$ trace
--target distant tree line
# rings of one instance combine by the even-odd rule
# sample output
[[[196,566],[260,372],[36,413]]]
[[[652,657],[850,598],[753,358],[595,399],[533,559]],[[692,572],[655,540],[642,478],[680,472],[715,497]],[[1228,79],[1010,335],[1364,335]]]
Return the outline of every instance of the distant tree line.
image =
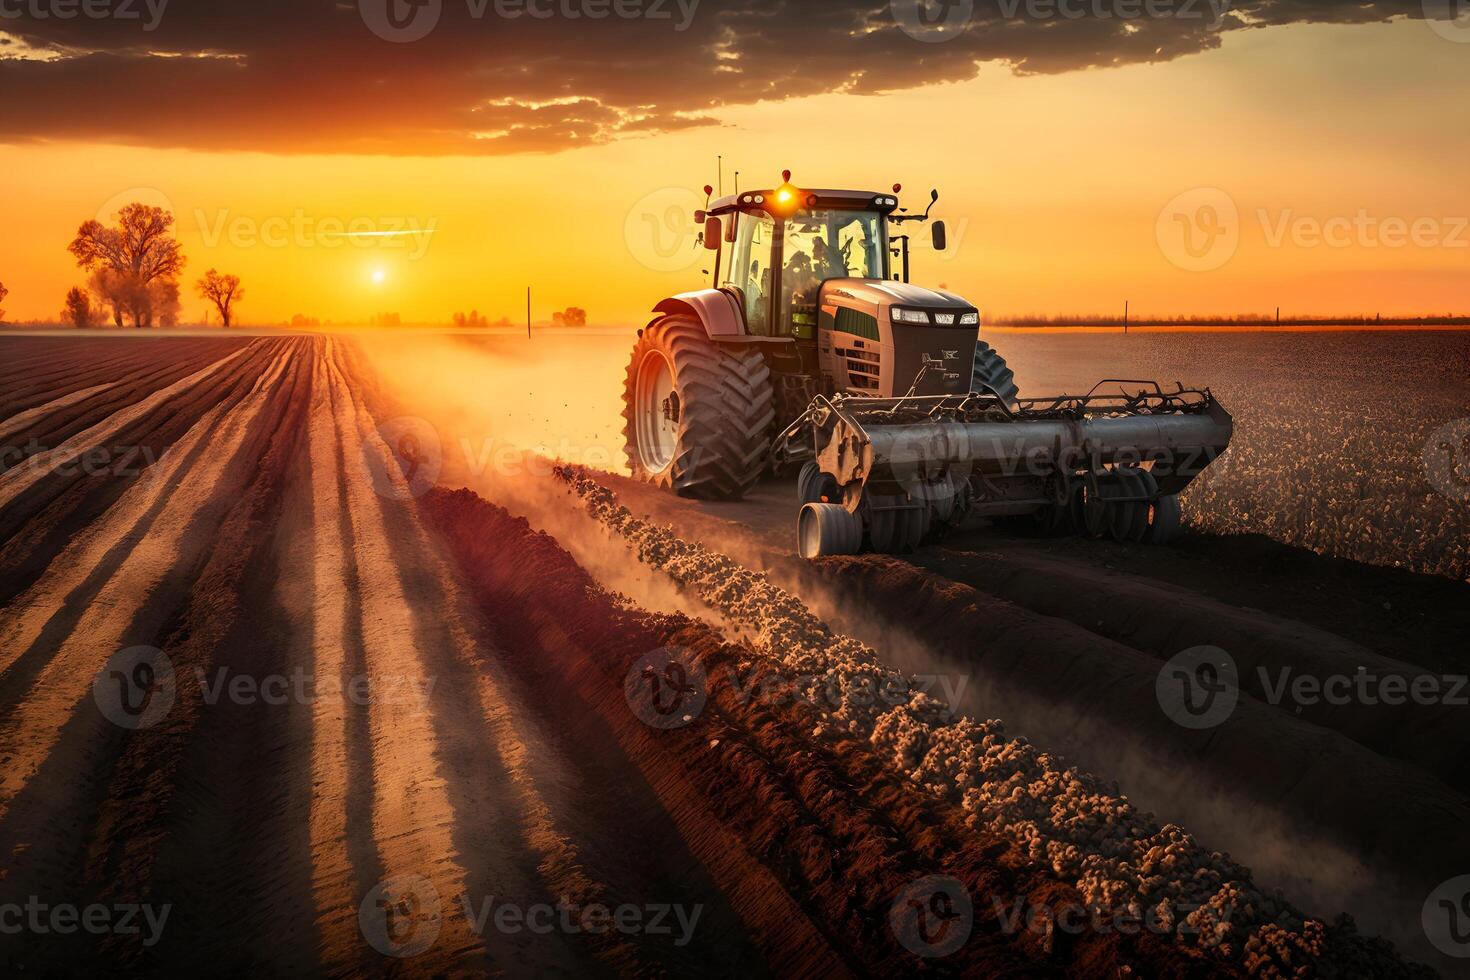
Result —
[[[486,316],[482,315],[476,310],[472,310],[468,314],[461,312],[454,313],[451,319],[454,326],[464,328],[511,327],[516,325],[507,315],[492,323]],[[552,323],[557,326],[581,327],[587,325],[587,311],[577,307],[569,307],[563,311],[552,313]]]
[[[1206,315],[1146,316],[1133,315],[1125,317],[1114,314],[1068,315],[1049,315],[1035,314],[986,316],[983,322],[996,326],[1035,327],[1132,326],[1363,326],[1371,325],[1400,326],[1470,325],[1470,315],[1384,317],[1380,315],[1345,315],[1281,316],[1274,314],[1245,313],[1236,315],[1210,316]]]

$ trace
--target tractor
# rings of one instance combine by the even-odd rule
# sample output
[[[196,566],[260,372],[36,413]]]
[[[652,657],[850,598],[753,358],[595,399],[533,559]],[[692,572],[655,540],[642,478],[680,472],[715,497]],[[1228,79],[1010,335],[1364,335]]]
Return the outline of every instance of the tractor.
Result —
[[[1023,399],[1005,359],[979,336],[980,310],[959,295],[910,284],[909,223],[929,223],[938,191],[921,214],[899,207],[899,184],[890,192],[797,188],[786,171],[781,186],[723,196],[695,215],[703,247],[714,253],[711,287],[666,298],[654,307],[655,318],[638,333],[624,383],[625,449],[633,476],[686,497],[730,500],[744,497],[767,472],[796,471],[799,552],[808,557],[871,550],[901,554],[944,534],[969,514],[1025,521],[1046,534],[1066,530],[1162,544],[1179,525],[1178,492],[1229,444],[1232,420],[1208,391],[1120,380],[1117,391]],[[938,220],[929,225],[934,249],[946,248],[946,225]]]

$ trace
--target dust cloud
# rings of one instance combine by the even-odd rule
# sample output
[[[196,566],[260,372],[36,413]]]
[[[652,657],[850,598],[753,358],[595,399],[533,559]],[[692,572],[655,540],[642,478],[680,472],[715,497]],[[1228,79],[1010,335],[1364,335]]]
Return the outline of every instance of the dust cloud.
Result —
[[[622,446],[622,387],[634,336],[630,329],[626,335],[577,331],[538,333],[529,341],[523,336],[454,334],[360,335],[354,338],[373,371],[381,396],[402,418],[378,420],[384,427],[407,420],[432,432],[439,446],[426,455],[440,470],[436,482],[447,487],[467,487],[554,537],[597,581],[654,611],[681,612],[713,623],[715,616],[702,602],[677,590],[667,578],[629,558],[625,548],[582,512],[550,477],[554,462],[567,462],[610,473],[628,474]]]

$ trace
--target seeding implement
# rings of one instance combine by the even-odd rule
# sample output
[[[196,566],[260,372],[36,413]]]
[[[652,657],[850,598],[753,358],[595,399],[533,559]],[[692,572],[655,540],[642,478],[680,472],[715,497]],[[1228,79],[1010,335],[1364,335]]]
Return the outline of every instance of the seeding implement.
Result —
[[[715,253],[713,287],[664,299],[635,345],[625,384],[625,448],[634,476],[684,495],[728,500],[742,496],[770,469],[800,465],[798,538],[806,557],[859,551],[908,552],[971,514],[1028,521],[1045,534],[1068,529],[1130,541],[1166,542],[1179,524],[1178,492],[1229,445],[1232,420],[1207,389],[1165,390],[1155,382],[1108,380],[1082,396],[1022,398],[1005,360],[979,337],[979,310],[957,295],[908,284],[909,238],[902,226],[930,218],[899,209],[896,193],[797,189],[786,171],[781,187],[723,197],[698,215],[704,246]],[[944,222],[933,222],[934,249],[946,247]],[[895,257],[901,258],[901,277],[891,273]]]

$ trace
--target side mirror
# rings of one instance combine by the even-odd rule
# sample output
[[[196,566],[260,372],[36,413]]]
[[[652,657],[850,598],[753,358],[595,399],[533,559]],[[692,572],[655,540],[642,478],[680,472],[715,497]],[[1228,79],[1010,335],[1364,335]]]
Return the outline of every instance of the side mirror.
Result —
[[[723,237],[722,222],[718,216],[708,216],[705,220],[704,241],[705,247],[710,251],[718,250]]]
[[[941,220],[935,221],[931,227],[933,244],[934,249],[941,252],[946,249],[947,241],[947,235],[945,223]]]

